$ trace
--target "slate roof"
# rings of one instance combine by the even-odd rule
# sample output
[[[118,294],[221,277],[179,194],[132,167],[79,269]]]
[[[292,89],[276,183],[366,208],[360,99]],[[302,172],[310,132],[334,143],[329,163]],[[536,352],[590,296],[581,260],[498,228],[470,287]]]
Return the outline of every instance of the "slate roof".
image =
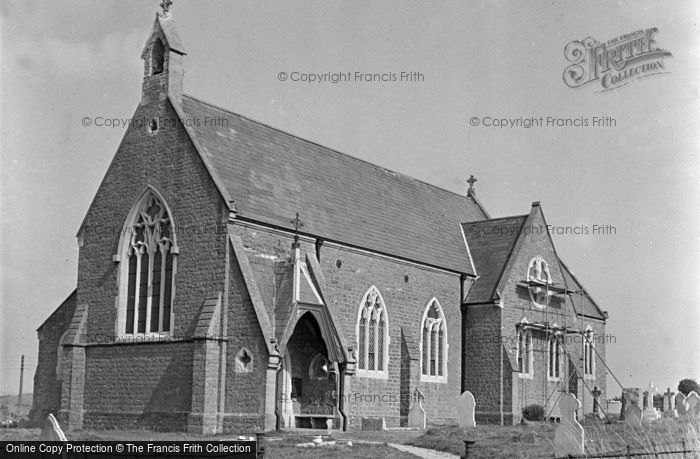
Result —
[[[182,101],[185,123],[189,123],[197,147],[210,165],[216,181],[222,185],[233,200],[239,217],[292,230],[291,220],[298,210],[304,223],[302,233],[462,273],[474,274],[470,258],[459,227],[460,223],[488,218],[474,200],[319,145],[185,95]],[[226,120],[218,123],[204,123],[213,119]]]
[[[260,293],[266,308],[270,317],[273,317],[274,313],[275,296],[279,281],[277,273],[277,268],[280,263],[274,260],[268,258],[256,256],[252,254],[248,254],[248,259]]]
[[[564,275],[566,286],[569,290],[583,291],[583,294],[573,294],[569,296],[576,314],[581,314],[585,316],[595,318],[601,320],[606,320],[606,315],[597,305],[566,265],[560,260],[560,264]]]
[[[66,308],[74,307],[77,300],[77,289],[74,289],[70,294],[42,323],[36,330],[37,332],[41,330],[45,326],[56,316],[65,312]]]
[[[477,303],[490,302],[495,298],[496,288],[498,284],[528,215],[517,216],[493,219],[469,223],[463,223],[462,227],[479,277],[471,288],[467,298],[467,303]]]

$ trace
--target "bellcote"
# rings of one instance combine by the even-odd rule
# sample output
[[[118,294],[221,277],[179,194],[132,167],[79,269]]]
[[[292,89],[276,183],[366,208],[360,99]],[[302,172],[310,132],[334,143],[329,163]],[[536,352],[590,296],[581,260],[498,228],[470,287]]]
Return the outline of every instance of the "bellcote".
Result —
[[[144,78],[142,88],[142,97],[141,104],[144,105],[156,101],[162,101],[168,96],[173,104],[180,105],[182,100],[183,80],[184,73],[183,62],[185,51],[171,15],[168,11],[156,14],[152,29],[141,56],[144,61]]]

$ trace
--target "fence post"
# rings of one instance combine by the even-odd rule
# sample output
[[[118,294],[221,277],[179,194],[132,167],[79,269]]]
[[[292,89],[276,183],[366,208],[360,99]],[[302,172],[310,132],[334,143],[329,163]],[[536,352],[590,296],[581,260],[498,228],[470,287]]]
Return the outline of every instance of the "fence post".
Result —
[[[474,440],[462,440],[464,441],[465,449],[465,453],[463,457],[462,455],[462,459],[464,459],[468,458],[471,451],[472,446],[476,443],[475,442]]]
[[[684,436],[681,441],[682,447],[682,457],[685,458],[686,456],[686,442]]]
[[[265,432],[256,432],[256,440],[257,448],[256,459],[264,459],[265,453]]]

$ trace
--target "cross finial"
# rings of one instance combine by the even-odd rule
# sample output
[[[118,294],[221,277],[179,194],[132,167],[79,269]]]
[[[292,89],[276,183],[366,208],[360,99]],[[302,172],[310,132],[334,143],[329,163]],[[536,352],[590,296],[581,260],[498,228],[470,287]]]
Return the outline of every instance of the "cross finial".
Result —
[[[170,6],[173,4],[172,0],[161,0],[163,1],[159,4],[162,10],[162,16],[166,18],[169,14]]]
[[[299,229],[303,227],[304,225],[300,218],[300,216],[299,212],[296,212],[296,214],[295,218],[290,221],[294,226],[295,233],[294,236],[294,242],[295,246],[298,243],[299,239]]]
[[[478,181],[477,180],[474,176],[475,175],[470,175],[469,179],[466,180],[467,183],[469,183],[469,188],[467,194],[469,195],[474,194],[475,190],[474,189],[474,183]]]

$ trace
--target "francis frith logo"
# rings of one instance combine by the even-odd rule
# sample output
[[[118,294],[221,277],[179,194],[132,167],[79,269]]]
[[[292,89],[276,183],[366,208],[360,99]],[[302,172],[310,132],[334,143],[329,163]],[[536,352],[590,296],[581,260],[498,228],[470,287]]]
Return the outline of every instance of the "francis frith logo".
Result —
[[[655,40],[656,27],[640,30],[611,39],[605,42],[600,42],[590,37],[580,40],[573,40],[565,46],[564,53],[570,64],[564,71],[563,76],[564,83],[570,88],[581,88],[594,82],[601,86],[598,92],[615,89],[628,84],[633,81],[650,76],[664,73],[668,73],[664,59],[673,55],[669,51],[659,48]]]

